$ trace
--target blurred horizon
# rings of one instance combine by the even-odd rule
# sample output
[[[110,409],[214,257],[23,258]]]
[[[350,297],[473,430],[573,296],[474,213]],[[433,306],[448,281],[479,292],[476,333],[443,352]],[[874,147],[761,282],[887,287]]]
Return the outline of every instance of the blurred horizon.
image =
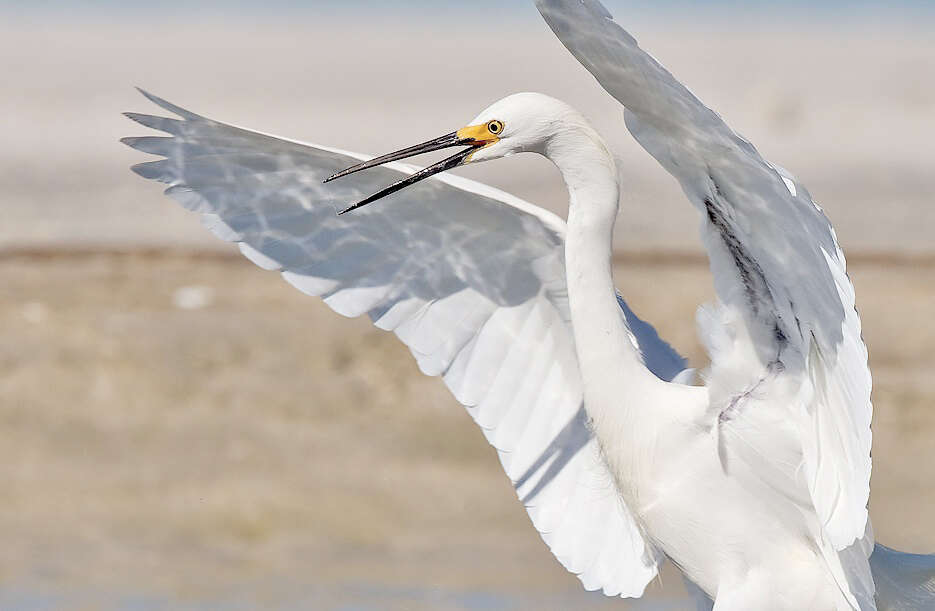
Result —
[[[630,11],[671,17],[709,15],[721,18],[760,14],[774,14],[790,20],[820,16],[847,20],[860,17],[887,15],[897,18],[902,16],[935,15],[935,6],[926,0],[894,0],[885,4],[874,0],[830,0],[820,3],[803,0],[790,0],[780,3],[764,0],[711,0],[701,3],[689,0],[602,0],[604,5],[618,18]],[[326,10],[328,14],[405,15],[416,13],[425,18],[445,19],[452,14],[473,14],[480,10],[497,9],[496,17],[536,14],[532,3],[504,3],[499,0],[473,0],[469,2],[449,0],[411,0],[407,2],[389,4],[382,0],[345,0],[339,3],[329,0],[204,0],[194,6],[184,0],[165,0],[157,4],[161,18],[171,13],[188,14],[221,14],[228,18],[232,13],[265,14],[274,11],[284,14],[318,14]],[[138,0],[36,0],[29,2],[18,0],[0,0],[0,11],[10,11],[25,14],[55,13],[66,15],[73,11],[92,14],[100,10],[116,15],[150,13],[155,4]]]
[[[355,18],[352,13],[373,3],[302,3],[274,0],[267,4],[242,1],[215,18],[218,4],[189,19],[178,2],[160,6],[157,19],[144,3],[43,3],[44,7],[70,7],[81,16],[71,19],[67,9],[0,22],[0,67],[11,83],[0,96],[0,122],[7,144],[0,152],[0,181],[4,182],[7,222],[0,227],[0,250],[86,247],[224,249],[198,222],[128,171],[129,166],[148,158],[120,146],[118,138],[148,131],[122,118],[122,111],[157,111],[132,89],[136,85],[208,117],[297,140],[376,155],[452,131],[495,100],[517,91],[538,91],[566,100],[589,118],[617,155],[624,187],[623,214],[618,225],[617,249],[632,252],[674,251],[700,253],[696,215],[672,179],[632,139],[621,121],[622,110],[551,34],[529,1],[495,13],[496,19],[483,22],[480,40],[460,3],[408,3]],[[620,23],[651,53],[770,160],[797,175],[826,210],[847,253],[932,253],[935,134],[935,82],[922,76],[935,73],[935,58],[928,21],[844,20],[830,28],[809,9],[775,14],[762,3],[737,8],[730,19],[643,8],[645,3],[607,2]],[[560,179],[545,161],[525,155],[495,164],[481,164],[456,171],[564,215],[566,195]],[[405,133],[383,134],[386,121],[418,116]],[[4,2],[0,13],[9,13],[20,4]],[[435,27],[444,19],[465,27]],[[885,14],[904,15],[895,4]]]

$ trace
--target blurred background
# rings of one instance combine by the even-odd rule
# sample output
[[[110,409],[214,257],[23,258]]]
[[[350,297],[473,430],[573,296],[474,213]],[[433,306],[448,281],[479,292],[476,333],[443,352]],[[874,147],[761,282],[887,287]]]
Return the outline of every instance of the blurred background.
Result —
[[[666,571],[643,603],[630,604],[583,592],[576,578],[564,572],[535,533],[484,438],[438,380],[424,378],[396,339],[359,320],[345,320],[239,257],[128,167],[144,157],[118,144],[118,137],[146,133],[119,113],[155,109],[132,88],[135,84],[211,118],[303,140],[377,154],[452,131],[494,100],[522,89],[552,94],[580,108],[606,137],[620,159],[626,192],[618,228],[617,280],[630,303],[698,366],[706,363],[694,332],[694,309],[714,295],[693,212],[674,182],[626,134],[620,109],[558,43],[529,2],[242,0],[234,2],[0,1],[0,422],[0,609],[684,609],[678,576]],[[935,11],[930,2],[704,2],[603,0],[618,19],[646,48],[773,161],[800,176],[831,218],[850,261],[874,375],[874,471],[871,512],[879,541],[907,551],[935,552],[935,398],[930,373],[935,336]],[[458,171],[564,214],[566,196],[557,173],[542,159],[520,157]]]

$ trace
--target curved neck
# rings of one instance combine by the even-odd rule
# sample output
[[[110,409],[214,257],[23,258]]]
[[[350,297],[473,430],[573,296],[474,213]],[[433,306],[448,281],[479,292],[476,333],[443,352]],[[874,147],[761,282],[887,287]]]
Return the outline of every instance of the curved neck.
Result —
[[[618,301],[612,273],[613,231],[619,205],[619,186],[613,157],[597,133],[587,124],[571,126],[554,137],[545,148],[545,154],[560,170],[570,195],[565,253],[568,294],[576,347],[584,383],[586,408],[600,437],[602,429],[609,426],[608,435],[622,429],[639,429],[648,407],[651,386],[662,382],[647,369],[631,335]]]

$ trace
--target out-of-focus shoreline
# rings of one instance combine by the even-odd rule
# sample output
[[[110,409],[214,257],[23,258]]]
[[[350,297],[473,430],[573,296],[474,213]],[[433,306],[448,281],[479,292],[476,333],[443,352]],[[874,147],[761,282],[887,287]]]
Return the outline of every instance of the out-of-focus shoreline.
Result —
[[[0,261],[20,260],[31,261],[72,260],[106,257],[131,257],[135,259],[159,260],[166,259],[183,259],[228,262],[245,260],[243,255],[234,247],[220,243],[217,248],[188,248],[149,246],[113,246],[101,245],[50,247],[40,245],[8,246],[0,248]],[[619,250],[614,253],[613,261],[616,266],[636,265],[641,266],[683,266],[708,268],[709,261],[705,253],[692,250],[645,250],[637,251]],[[871,252],[857,252],[846,256],[849,266],[906,267],[916,269],[935,267],[935,253]]]
[[[122,111],[158,112],[132,88],[136,84],[207,116],[291,138],[376,154],[451,131],[498,97],[520,90],[540,91],[565,99],[589,117],[617,154],[623,187],[622,212],[615,243],[623,251],[700,251],[696,214],[673,180],[633,141],[622,124],[620,106],[606,95],[531,11],[521,24],[488,24],[482,46],[472,33],[429,25],[356,23],[324,14],[288,25],[261,23],[252,28],[230,21],[153,22],[149,19],[75,23],[0,24],[0,69],[10,84],[0,96],[0,125],[5,139],[0,151],[1,248],[35,245],[43,247],[106,245],[193,248],[217,247],[199,222],[129,171],[129,166],[151,158],[118,144],[119,137],[149,132],[121,116]],[[637,10],[621,17],[640,42],[767,157],[797,175],[828,214],[848,255],[866,252],[932,253],[935,230],[935,81],[924,76],[935,73],[935,50],[929,42],[932,28],[878,24],[804,24],[792,17],[739,25],[733,21],[656,22]],[[549,163],[523,154],[500,163],[468,167],[458,171],[564,215],[567,193]],[[408,127],[387,132],[397,119]]]

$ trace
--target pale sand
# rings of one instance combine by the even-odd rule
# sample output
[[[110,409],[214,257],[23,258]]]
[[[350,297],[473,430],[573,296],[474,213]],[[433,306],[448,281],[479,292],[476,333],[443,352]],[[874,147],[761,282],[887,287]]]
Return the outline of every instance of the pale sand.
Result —
[[[425,379],[392,335],[375,330],[364,320],[344,320],[277,278],[237,258],[90,255],[75,257],[10,257],[0,260],[0,424],[0,533],[0,607],[43,608],[582,609],[621,608],[619,601],[583,594],[576,579],[562,570],[536,535],[482,435],[437,379]],[[935,551],[935,398],[929,374],[935,329],[928,321],[935,307],[935,267],[852,265],[875,378],[873,515],[879,540],[909,551]],[[711,296],[706,264],[632,262],[618,266],[618,282],[635,307],[697,364],[704,363],[692,325],[694,307]],[[678,577],[666,574],[667,592],[679,592]],[[179,299],[202,309],[182,310],[173,303]]]

